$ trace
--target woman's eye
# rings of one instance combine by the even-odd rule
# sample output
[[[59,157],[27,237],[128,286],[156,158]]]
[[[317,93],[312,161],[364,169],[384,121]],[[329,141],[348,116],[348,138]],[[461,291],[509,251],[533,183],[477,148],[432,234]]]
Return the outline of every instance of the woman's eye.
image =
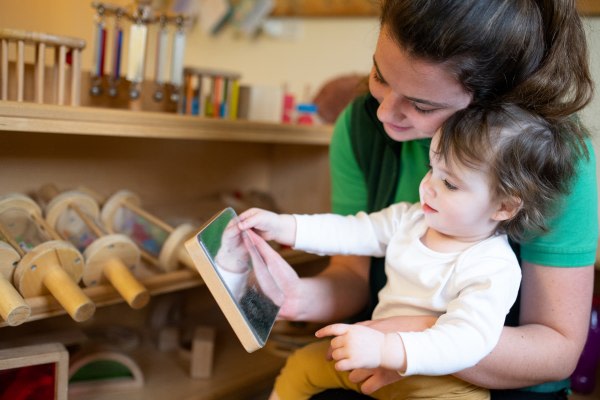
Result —
[[[385,84],[386,83],[384,79],[379,75],[377,71],[374,71],[373,74],[373,79],[377,82],[383,84]]]
[[[457,190],[458,188],[449,182],[445,179],[444,178],[443,182],[447,189],[448,189],[452,191]]]
[[[425,109],[419,106],[419,104],[415,102],[412,103],[412,104],[415,110],[420,113],[425,114],[431,113],[437,110],[438,109]]]

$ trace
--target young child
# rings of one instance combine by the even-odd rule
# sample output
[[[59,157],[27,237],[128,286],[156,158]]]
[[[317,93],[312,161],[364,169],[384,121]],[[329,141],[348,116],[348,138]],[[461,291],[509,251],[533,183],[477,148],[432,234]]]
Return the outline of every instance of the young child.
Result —
[[[488,399],[489,392],[455,378],[451,374],[474,365],[491,351],[498,341],[506,315],[517,296],[520,280],[520,267],[506,236],[518,241],[526,240],[526,233],[545,230],[555,199],[568,192],[579,144],[572,139],[554,131],[546,121],[515,106],[505,105],[492,110],[465,109],[453,115],[432,138],[429,156],[431,168],[420,184],[420,204],[398,203],[376,213],[359,213],[355,216],[323,215],[281,215],[258,209],[250,209],[240,215],[239,229],[252,229],[264,238],[314,253],[385,256],[387,284],[380,292],[374,319],[392,318],[396,316],[427,315],[438,317],[433,327],[421,332],[402,332],[382,333],[363,324],[332,324],[316,332],[317,337],[334,336],[330,343],[317,342],[299,350],[290,357],[277,380],[271,399],[305,399],[328,388],[343,387],[360,391],[360,387],[349,380],[347,371],[360,368],[385,368],[395,370],[405,378],[372,394],[376,398],[435,398]],[[330,344],[332,362],[325,358]]]

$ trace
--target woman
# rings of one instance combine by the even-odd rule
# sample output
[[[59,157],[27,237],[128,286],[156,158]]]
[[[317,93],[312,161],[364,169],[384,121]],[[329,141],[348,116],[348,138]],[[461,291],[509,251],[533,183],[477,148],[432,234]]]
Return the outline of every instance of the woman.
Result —
[[[564,201],[557,216],[550,223],[550,233],[533,239],[519,248],[523,278],[520,299],[509,316],[497,347],[477,366],[456,374],[470,383],[493,389],[492,399],[566,398],[568,378],[575,366],[586,339],[593,286],[593,267],[598,236],[595,159],[584,129],[572,115],[589,103],[592,93],[584,31],[573,0],[456,1],[384,0],[382,5],[381,30],[373,58],[373,66],[369,81],[370,96],[358,98],[338,119],[331,145],[332,207],[335,213],[352,214],[360,210],[375,211],[397,201],[417,201],[418,183],[427,171],[429,139],[449,116],[471,104],[485,107],[501,100],[515,103],[540,115],[586,141],[590,156],[580,161],[571,193]],[[285,263],[263,244],[259,245],[268,262],[279,265],[287,276],[279,278],[287,299],[280,316],[294,320],[330,321],[351,317],[369,305],[371,311],[385,279],[381,261],[357,257],[333,257],[329,266],[318,276],[299,280],[290,273]],[[350,378],[362,383],[362,391],[367,393],[400,378],[394,371],[354,370]],[[405,320],[406,330],[422,330],[434,324],[431,320],[414,318]],[[384,322],[370,322],[376,329],[387,330]]]

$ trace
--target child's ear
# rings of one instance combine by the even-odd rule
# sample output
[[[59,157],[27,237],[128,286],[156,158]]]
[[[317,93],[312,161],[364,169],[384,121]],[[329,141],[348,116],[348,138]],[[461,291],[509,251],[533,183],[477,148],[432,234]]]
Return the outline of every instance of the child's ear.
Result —
[[[492,219],[496,221],[504,221],[513,218],[522,207],[522,200],[517,197],[512,196],[502,201],[501,202],[497,211],[493,215]]]

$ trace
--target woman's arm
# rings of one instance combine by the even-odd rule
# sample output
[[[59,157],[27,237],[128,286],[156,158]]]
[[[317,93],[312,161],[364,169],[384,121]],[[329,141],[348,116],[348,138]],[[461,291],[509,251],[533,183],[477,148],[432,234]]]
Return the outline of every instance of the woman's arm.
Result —
[[[497,389],[523,387],[566,378],[573,372],[587,338],[593,289],[594,267],[557,268],[525,263],[522,267],[523,278],[521,289],[521,310],[519,327],[505,327],[498,344],[492,352],[476,366],[456,374],[460,378],[477,385]]]
[[[324,270],[315,276],[302,278],[292,297],[296,304],[288,313],[283,313],[279,316],[285,319],[301,321],[328,322],[339,321],[354,316],[364,309],[367,304],[369,296],[369,287],[368,283],[370,258],[361,256],[332,256],[330,263]]]

